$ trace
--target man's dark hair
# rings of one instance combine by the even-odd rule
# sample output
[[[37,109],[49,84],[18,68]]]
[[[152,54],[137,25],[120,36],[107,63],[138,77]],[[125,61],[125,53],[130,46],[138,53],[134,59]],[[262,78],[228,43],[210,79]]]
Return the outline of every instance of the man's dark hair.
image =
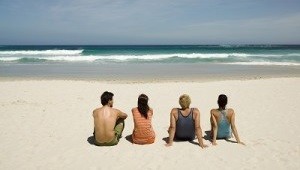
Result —
[[[225,110],[226,104],[227,106],[227,100],[228,102],[227,97],[225,94],[221,94],[220,96],[219,94],[218,101],[219,108],[220,108],[224,110]]]
[[[114,95],[113,93],[106,91],[101,95],[101,103],[103,106],[108,104],[109,101],[112,100],[112,99]]]

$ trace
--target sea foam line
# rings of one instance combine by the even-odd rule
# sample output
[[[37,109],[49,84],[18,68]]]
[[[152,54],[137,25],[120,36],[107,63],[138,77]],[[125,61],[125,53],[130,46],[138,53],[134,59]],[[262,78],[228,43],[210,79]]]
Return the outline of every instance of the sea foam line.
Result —
[[[44,56],[34,56],[36,57],[20,56],[16,57],[15,55],[9,56],[0,57],[0,61],[11,61],[18,60],[24,58],[28,58],[45,60],[54,61],[87,61],[106,60],[127,61],[130,60],[149,60],[147,61],[154,60],[152,61],[158,60],[162,60],[171,58],[176,57],[184,59],[184,58],[188,59],[192,59],[203,58],[203,59],[210,58],[227,58],[231,56],[229,55],[237,55],[240,57],[246,57],[246,55],[242,54],[200,54],[194,53],[196,54],[164,54],[144,55],[90,55],[86,56],[80,55],[64,55],[58,56],[60,55]]]
[[[227,63],[223,63],[221,64],[226,64],[241,65],[267,65],[282,66],[300,66],[300,63],[284,62],[268,62],[262,61],[260,62],[241,62]]]
[[[84,51],[82,50],[18,50],[14,51],[0,51],[0,55],[9,55],[7,56],[14,55],[46,55],[50,56],[61,55],[79,55]]]
[[[2,58],[0,54],[0,61],[14,61],[22,59],[44,60],[51,61],[64,61],[68,62],[77,61],[83,61],[81,62],[87,61],[92,62],[98,60],[105,60],[110,61],[108,60],[121,61],[119,62],[134,60],[154,61],[158,61],[175,58],[179,58],[183,60],[186,59],[213,59],[226,61],[227,58],[230,58],[231,61],[237,59],[236,63],[242,60],[248,60],[250,59],[254,61],[250,63],[255,62],[255,59],[251,57],[263,57],[267,59],[267,57],[274,57],[278,58],[283,57],[290,57],[288,54],[284,55],[280,55],[258,54],[235,53],[216,53],[212,54],[206,53],[193,53],[191,54],[159,54],[137,55],[40,55],[36,56],[20,55],[2,56]],[[77,53],[82,50],[78,50]],[[296,56],[294,54],[290,56]],[[62,51],[61,49],[57,51]],[[272,58],[269,59],[272,60]]]
[[[85,61],[106,60],[115,60],[124,61],[137,59],[140,60],[161,60],[170,58],[174,57],[185,58],[191,58],[189,59],[196,58],[226,58],[229,56],[226,54],[160,54],[154,55],[91,55],[87,56],[79,55],[62,55],[42,56],[31,57],[31,58],[36,59],[40,59],[54,61]],[[0,57],[0,61],[11,61],[18,60],[24,58],[29,58],[25,56],[21,56],[15,57],[15,55],[11,55],[13,56]]]

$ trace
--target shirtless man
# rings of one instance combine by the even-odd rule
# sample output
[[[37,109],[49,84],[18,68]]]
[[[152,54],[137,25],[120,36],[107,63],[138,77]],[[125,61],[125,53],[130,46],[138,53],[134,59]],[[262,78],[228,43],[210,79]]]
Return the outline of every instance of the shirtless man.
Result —
[[[127,114],[120,111],[120,110],[112,108],[113,106],[113,93],[105,91],[101,96],[101,103],[103,106],[94,110],[93,112],[94,122],[94,141],[95,145],[102,146],[110,146],[117,145],[122,134],[122,132],[124,128],[124,121],[127,117]]]

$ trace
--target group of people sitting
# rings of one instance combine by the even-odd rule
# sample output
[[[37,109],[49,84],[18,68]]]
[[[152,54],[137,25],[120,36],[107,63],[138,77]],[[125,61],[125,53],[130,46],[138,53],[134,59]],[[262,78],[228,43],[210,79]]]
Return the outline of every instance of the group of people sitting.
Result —
[[[98,146],[112,146],[118,144],[125,126],[124,120],[127,118],[127,114],[117,109],[113,108],[113,93],[106,91],[101,96],[101,101],[102,107],[98,108],[93,111],[94,123],[94,144]],[[193,141],[197,137],[199,145],[202,149],[208,146],[203,143],[202,134],[202,130],[200,124],[200,111],[196,108],[190,108],[191,98],[186,94],[180,95],[179,102],[181,108],[172,108],[170,115],[170,125],[168,130],[169,136],[166,146],[172,146],[174,140]],[[234,110],[230,108],[226,109],[227,101],[227,95],[221,94],[218,98],[219,109],[211,109],[211,115],[210,119],[211,125],[211,140],[213,145],[217,145],[216,140],[219,139],[227,139],[231,138],[233,133],[238,144],[245,144],[240,141],[235,124],[235,115]],[[132,109],[132,113],[134,122],[134,128],[132,134],[132,142],[136,144],[150,144],[155,142],[155,133],[152,126],[153,109],[149,107],[148,102],[149,99],[147,95],[141,94],[138,98],[138,106]]]

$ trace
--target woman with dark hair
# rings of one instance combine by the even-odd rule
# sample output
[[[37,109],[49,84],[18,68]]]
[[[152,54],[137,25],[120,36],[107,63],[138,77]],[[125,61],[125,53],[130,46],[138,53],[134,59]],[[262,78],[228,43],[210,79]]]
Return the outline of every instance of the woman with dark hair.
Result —
[[[222,94],[218,96],[218,104],[219,108],[217,109],[212,109],[211,112],[211,116],[210,120],[211,122],[212,142],[213,145],[217,145],[216,140],[217,139],[228,139],[232,137],[231,134],[233,132],[234,135],[238,144],[243,144],[244,146],[244,143],[240,141],[237,130],[235,124],[235,114],[234,110],[230,108],[226,109],[227,102],[228,100],[226,95]],[[232,132],[231,131],[232,128]]]
[[[152,126],[152,123],[153,109],[148,106],[148,96],[144,94],[141,94],[138,98],[138,107],[133,108],[132,111],[134,123],[134,129],[132,135],[132,137],[133,143],[140,144],[149,144],[154,143],[155,139],[155,133]]]

